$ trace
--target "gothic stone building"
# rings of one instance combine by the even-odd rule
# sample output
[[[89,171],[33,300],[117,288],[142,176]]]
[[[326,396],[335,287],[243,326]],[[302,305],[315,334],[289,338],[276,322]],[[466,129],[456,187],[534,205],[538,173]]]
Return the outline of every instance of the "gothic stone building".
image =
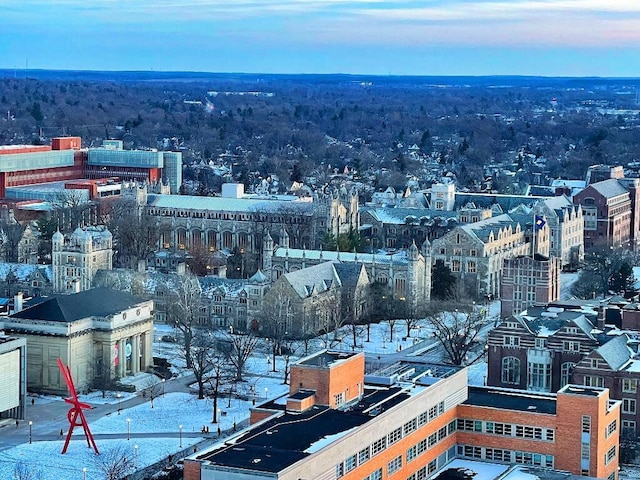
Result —
[[[70,293],[90,289],[96,272],[101,269],[111,269],[113,260],[112,236],[106,227],[89,227],[85,229],[78,228],[69,236],[65,236],[59,231],[52,236],[52,263],[54,291],[60,293]]]
[[[275,242],[279,243],[284,232],[288,235],[293,246],[299,248],[319,248],[326,232],[336,235],[358,228],[359,223],[357,191],[343,188],[327,191],[319,191],[308,197],[300,197],[292,195],[245,195],[240,188],[223,188],[223,197],[204,197],[181,195],[149,195],[140,192],[141,187],[122,192],[143,204],[146,213],[157,218],[162,230],[159,248],[188,250],[193,247],[203,247],[212,251],[224,249],[231,250],[235,248],[248,253],[261,253],[262,240],[268,231]]]
[[[425,241],[419,250],[414,242],[406,251],[373,254],[301,249],[282,247],[275,247],[273,240],[267,237],[265,241],[262,272],[273,280],[277,280],[281,275],[321,263],[329,261],[344,263],[362,263],[365,267],[371,282],[386,285],[392,295],[400,299],[406,299],[416,305],[422,305],[430,300],[431,288],[431,248],[429,242]]]

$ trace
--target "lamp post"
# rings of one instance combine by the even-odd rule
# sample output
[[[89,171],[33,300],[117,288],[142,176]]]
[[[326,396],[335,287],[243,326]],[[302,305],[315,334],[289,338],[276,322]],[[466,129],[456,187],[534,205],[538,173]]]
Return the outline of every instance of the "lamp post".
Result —
[[[84,466],[82,470],[83,472],[83,480],[86,480],[86,476],[87,468],[85,467]]]
[[[117,412],[119,416],[121,412],[120,399],[121,401],[121,394],[119,393],[117,393]]]
[[[265,399],[269,398],[268,397],[268,387],[265,387]]]
[[[164,399],[165,396],[165,381],[166,381],[163,377],[162,382],[162,395]]]
[[[179,425],[179,447],[182,448],[182,433],[183,425]]]
[[[134,469],[136,469],[137,471],[138,465],[138,444],[134,445]]]
[[[129,418],[126,419],[127,423],[127,440],[130,440],[130,429],[131,419]]]
[[[32,425],[33,423],[30,419],[29,424],[29,443],[32,444]]]

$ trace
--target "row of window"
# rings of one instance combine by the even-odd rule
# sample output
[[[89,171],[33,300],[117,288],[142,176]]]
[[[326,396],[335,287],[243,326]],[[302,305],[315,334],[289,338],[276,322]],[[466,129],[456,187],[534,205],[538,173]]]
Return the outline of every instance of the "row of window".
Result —
[[[468,419],[457,419],[457,429],[461,431],[467,431],[505,436],[513,436],[523,438],[538,440],[544,440],[553,442],[555,433],[553,429],[524,425],[511,424],[498,422],[474,420]]]
[[[416,430],[420,427],[433,420],[444,413],[444,402],[440,402],[409,421],[374,442],[357,453],[350,456],[336,466],[336,478],[340,478],[357,467],[363,464],[371,458]]]
[[[406,453],[407,463],[408,463],[414,460],[418,457],[456,431],[456,422],[455,420],[440,428],[438,431],[431,434],[414,445],[409,448]]]
[[[469,458],[482,459],[510,463],[539,466],[549,468],[554,468],[554,456],[534,453],[495,448],[471,446],[465,445],[457,445],[457,455]]]
[[[568,352],[580,352],[581,346],[580,341],[562,341],[562,350]],[[520,337],[513,335],[503,335],[503,345],[509,347],[520,347]],[[535,348],[547,348],[547,343],[546,339],[540,338],[535,338]]]

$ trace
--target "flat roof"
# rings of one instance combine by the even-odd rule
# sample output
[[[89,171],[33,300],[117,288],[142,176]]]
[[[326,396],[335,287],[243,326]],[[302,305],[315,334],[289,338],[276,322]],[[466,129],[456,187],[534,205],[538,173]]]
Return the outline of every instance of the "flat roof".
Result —
[[[305,358],[299,361],[298,365],[312,366],[327,367],[333,364],[350,358],[358,354],[358,352],[325,351],[324,351]]]
[[[527,391],[485,387],[468,386],[468,399],[463,403],[469,405],[527,412],[531,413],[556,414],[556,397],[552,394],[538,393]]]
[[[214,449],[195,457],[199,460],[230,468],[276,473],[292,465],[351,432],[354,429],[372,420],[383,411],[392,408],[411,396],[398,387],[372,389],[366,388],[362,399],[348,411],[331,409],[324,406],[316,406],[302,413],[285,413],[240,434]]]

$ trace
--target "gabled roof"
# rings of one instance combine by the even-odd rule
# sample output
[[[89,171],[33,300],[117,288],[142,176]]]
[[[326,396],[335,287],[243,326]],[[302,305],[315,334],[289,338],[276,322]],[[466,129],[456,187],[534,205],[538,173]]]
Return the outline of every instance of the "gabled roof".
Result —
[[[617,336],[595,350],[596,353],[600,355],[601,358],[606,361],[609,366],[612,370],[619,370],[631,360],[633,352],[627,344],[629,339],[625,333]]]
[[[300,298],[306,298],[315,293],[320,293],[329,290],[335,284],[336,288],[342,286],[342,284],[333,262],[325,262],[320,264],[284,274],[283,276],[296,292]]]
[[[104,288],[97,288],[70,295],[61,295],[50,298],[14,314],[8,318],[14,318],[61,322],[71,322],[90,317],[104,317],[115,314],[142,303],[139,299],[130,294]]]
[[[610,198],[618,196],[629,192],[619,183],[617,179],[609,179],[603,181],[594,183],[590,185],[587,188],[591,187],[599,193],[606,198]]]

